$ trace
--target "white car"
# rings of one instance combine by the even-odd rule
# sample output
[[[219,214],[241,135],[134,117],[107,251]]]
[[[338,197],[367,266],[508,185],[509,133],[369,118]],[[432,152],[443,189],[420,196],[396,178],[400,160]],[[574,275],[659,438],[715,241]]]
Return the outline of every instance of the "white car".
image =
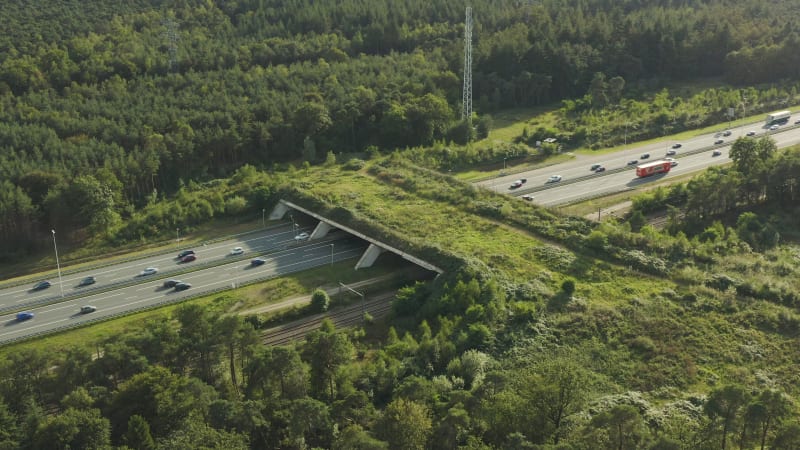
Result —
[[[146,268],[139,274],[142,276],[154,275],[154,274],[158,273],[158,268],[154,268],[150,267],[151,268]]]
[[[526,195],[522,195],[521,198],[527,201],[532,201],[534,200],[534,196],[530,194],[524,194]]]
[[[668,157],[666,158],[664,158],[664,160],[671,163],[671,167],[674,167],[678,165],[678,163],[674,158]]]
[[[309,234],[306,232],[301,232],[294,237],[295,241],[301,241],[306,240],[309,238]]]
[[[230,251],[230,255],[240,255],[244,253],[244,251],[242,247],[235,247]]]
[[[773,131],[779,129],[779,125],[776,124],[771,126],[768,128]]]
[[[751,130],[746,133],[746,136],[753,136],[757,133],[756,132]]]
[[[558,175],[555,175],[548,178],[547,183],[550,183],[559,182],[562,180],[562,176]]]

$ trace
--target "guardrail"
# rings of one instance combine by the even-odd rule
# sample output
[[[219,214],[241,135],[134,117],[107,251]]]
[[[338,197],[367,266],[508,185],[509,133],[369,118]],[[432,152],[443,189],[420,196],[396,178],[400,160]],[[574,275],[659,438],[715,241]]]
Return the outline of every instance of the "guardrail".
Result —
[[[526,188],[522,187],[508,194],[515,197],[527,194],[532,193],[589,180],[622,172],[628,170],[634,170],[636,166],[632,165],[609,169],[600,173],[593,173],[578,177],[566,179],[559,182],[545,184]],[[714,144],[691,150],[680,151],[675,155],[671,156],[665,155],[660,158],[653,158],[652,161],[656,161],[668,157],[679,159],[683,157],[697,154],[723,147],[729,146],[733,144],[735,141],[727,141],[720,144]],[[767,130],[758,137],[768,136],[791,129],[798,128],[800,124],[796,125],[787,125],[782,127],[778,130]],[[582,199],[586,200],[607,194],[589,195]],[[497,177],[493,177],[472,181],[475,182],[488,180]],[[522,170],[512,173],[524,173],[530,169]],[[566,204],[573,204],[578,201],[571,201]],[[490,187],[485,188],[492,190]],[[629,189],[621,189],[624,191]]]
[[[211,295],[215,293],[231,290],[277,278],[294,272],[295,271],[284,273],[276,273],[236,283],[232,286],[223,286],[198,292],[194,292],[187,296],[174,299],[167,299],[151,304],[108,315],[87,320],[74,324],[61,326],[54,329],[40,331],[25,335],[0,341],[0,346],[16,343],[48,335],[92,325],[105,321],[111,320],[153,309],[157,309],[169,304],[179,303],[200,297]],[[312,268],[323,266],[328,264],[327,258],[322,258],[320,263],[311,267]],[[339,262],[355,259],[358,257],[352,257],[350,258],[342,258]],[[307,270],[310,268],[305,267],[296,271]]]
[[[158,250],[146,254],[135,257],[124,258],[116,258],[107,262],[94,265],[86,266],[80,268],[64,269],[61,271],[62,275],[69,275],[82,272],[100,269],[118,264],[130,262],[145,259],[156,256],[160,256],[170,254],[175,252],[174,248],[170,249]],[[285,226],[284,224],[276,224],[271,226],[241,233],[223,236],[205,241],[198,242],[196,246],[210,245],[239,237],[257,233]],[[35,278],[11,282],[4,282],[0,283],[0,289],[12,288],[18,286],[23,286],[29,284],[36,279],[51,278],[57,276],[57,271],[51,271]]]
[[[79,292],[70,295],[49,297],[4,307],[0,307],[0,314],[14,313],[35,307],[45,306],[92,295],[96,295],[126,287],[137,285],[150,281],[156,281],[174,277],[184,274],[250,259],[261,256],[266,256],[292,248],[294,241],[285,245],[261,252],[240,256],[200,263],[170,271],[160,272],[154,275],[142,277],[138,275],[129,280],[121,281],[97,288],[84,289]],[[322,240],[313,242],[317,244],[323,244],[331,240]]]

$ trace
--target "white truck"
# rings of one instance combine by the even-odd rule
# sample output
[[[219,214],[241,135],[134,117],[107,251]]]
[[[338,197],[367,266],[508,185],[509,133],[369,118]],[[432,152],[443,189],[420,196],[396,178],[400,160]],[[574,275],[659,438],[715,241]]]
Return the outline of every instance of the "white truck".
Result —
[[[781,111],[770,114],[767,115],[766,120],[766,125],[770,125],[776,122],[784,120],[788,121],[791,115],[791,112],[787,110],[788,111]]]

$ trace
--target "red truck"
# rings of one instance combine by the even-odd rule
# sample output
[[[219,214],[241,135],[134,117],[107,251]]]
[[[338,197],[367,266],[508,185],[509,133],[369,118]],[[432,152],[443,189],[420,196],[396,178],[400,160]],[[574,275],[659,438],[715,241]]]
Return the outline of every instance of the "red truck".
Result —
[[[670,170],[672,165],[670,161],[655,161],[639,165],[636,168],[636,173],[638,177],[645,177],[661,173],[668,173]]]

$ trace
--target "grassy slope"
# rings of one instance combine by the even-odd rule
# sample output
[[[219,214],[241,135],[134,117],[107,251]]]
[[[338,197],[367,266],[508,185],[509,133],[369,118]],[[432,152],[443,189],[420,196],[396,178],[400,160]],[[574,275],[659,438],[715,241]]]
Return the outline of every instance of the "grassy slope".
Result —
[[[370,176],[366,169],[356,173],[331,169],[323,179],[317,179],[309,190],[319,198],[367,217],[409,238],[445,248],[461,255],[478,258],[518,283],[542,283],[556,293],[563,278],[577,278],[576,296],[586,300],[586,310],[555,312],[550,316],[563,342],[581,348],[599,341],[607,356],[598,355],[593,368],[603,372],[622,389],[667,392],[669,396],[695,390],[704,391],[708,386],[731,380],[757,384],[768,376],[774,383],[792,393],[795,376],[790,368],[800,360],[790,349],[798,343],[795,335],[773,326],[779,316],[794,317],[784,307],[761,301],[739,302],[731,292],[719,293],[703,286],[701,280],[691,283],[680,277],[676,280],[656,278],[586,256],[564,251],[561,257],[551,259],[540,249],[552,246],[524,231],[468,213],[445,202],[433,200],[431,195],[416,195],[403,188],[401,180],[386,182]],[[431,179],[426,184],[416,179],[416,192],[448,188]],[[531,208],[528,204],[497,195],[495,200],[512,208]]]

